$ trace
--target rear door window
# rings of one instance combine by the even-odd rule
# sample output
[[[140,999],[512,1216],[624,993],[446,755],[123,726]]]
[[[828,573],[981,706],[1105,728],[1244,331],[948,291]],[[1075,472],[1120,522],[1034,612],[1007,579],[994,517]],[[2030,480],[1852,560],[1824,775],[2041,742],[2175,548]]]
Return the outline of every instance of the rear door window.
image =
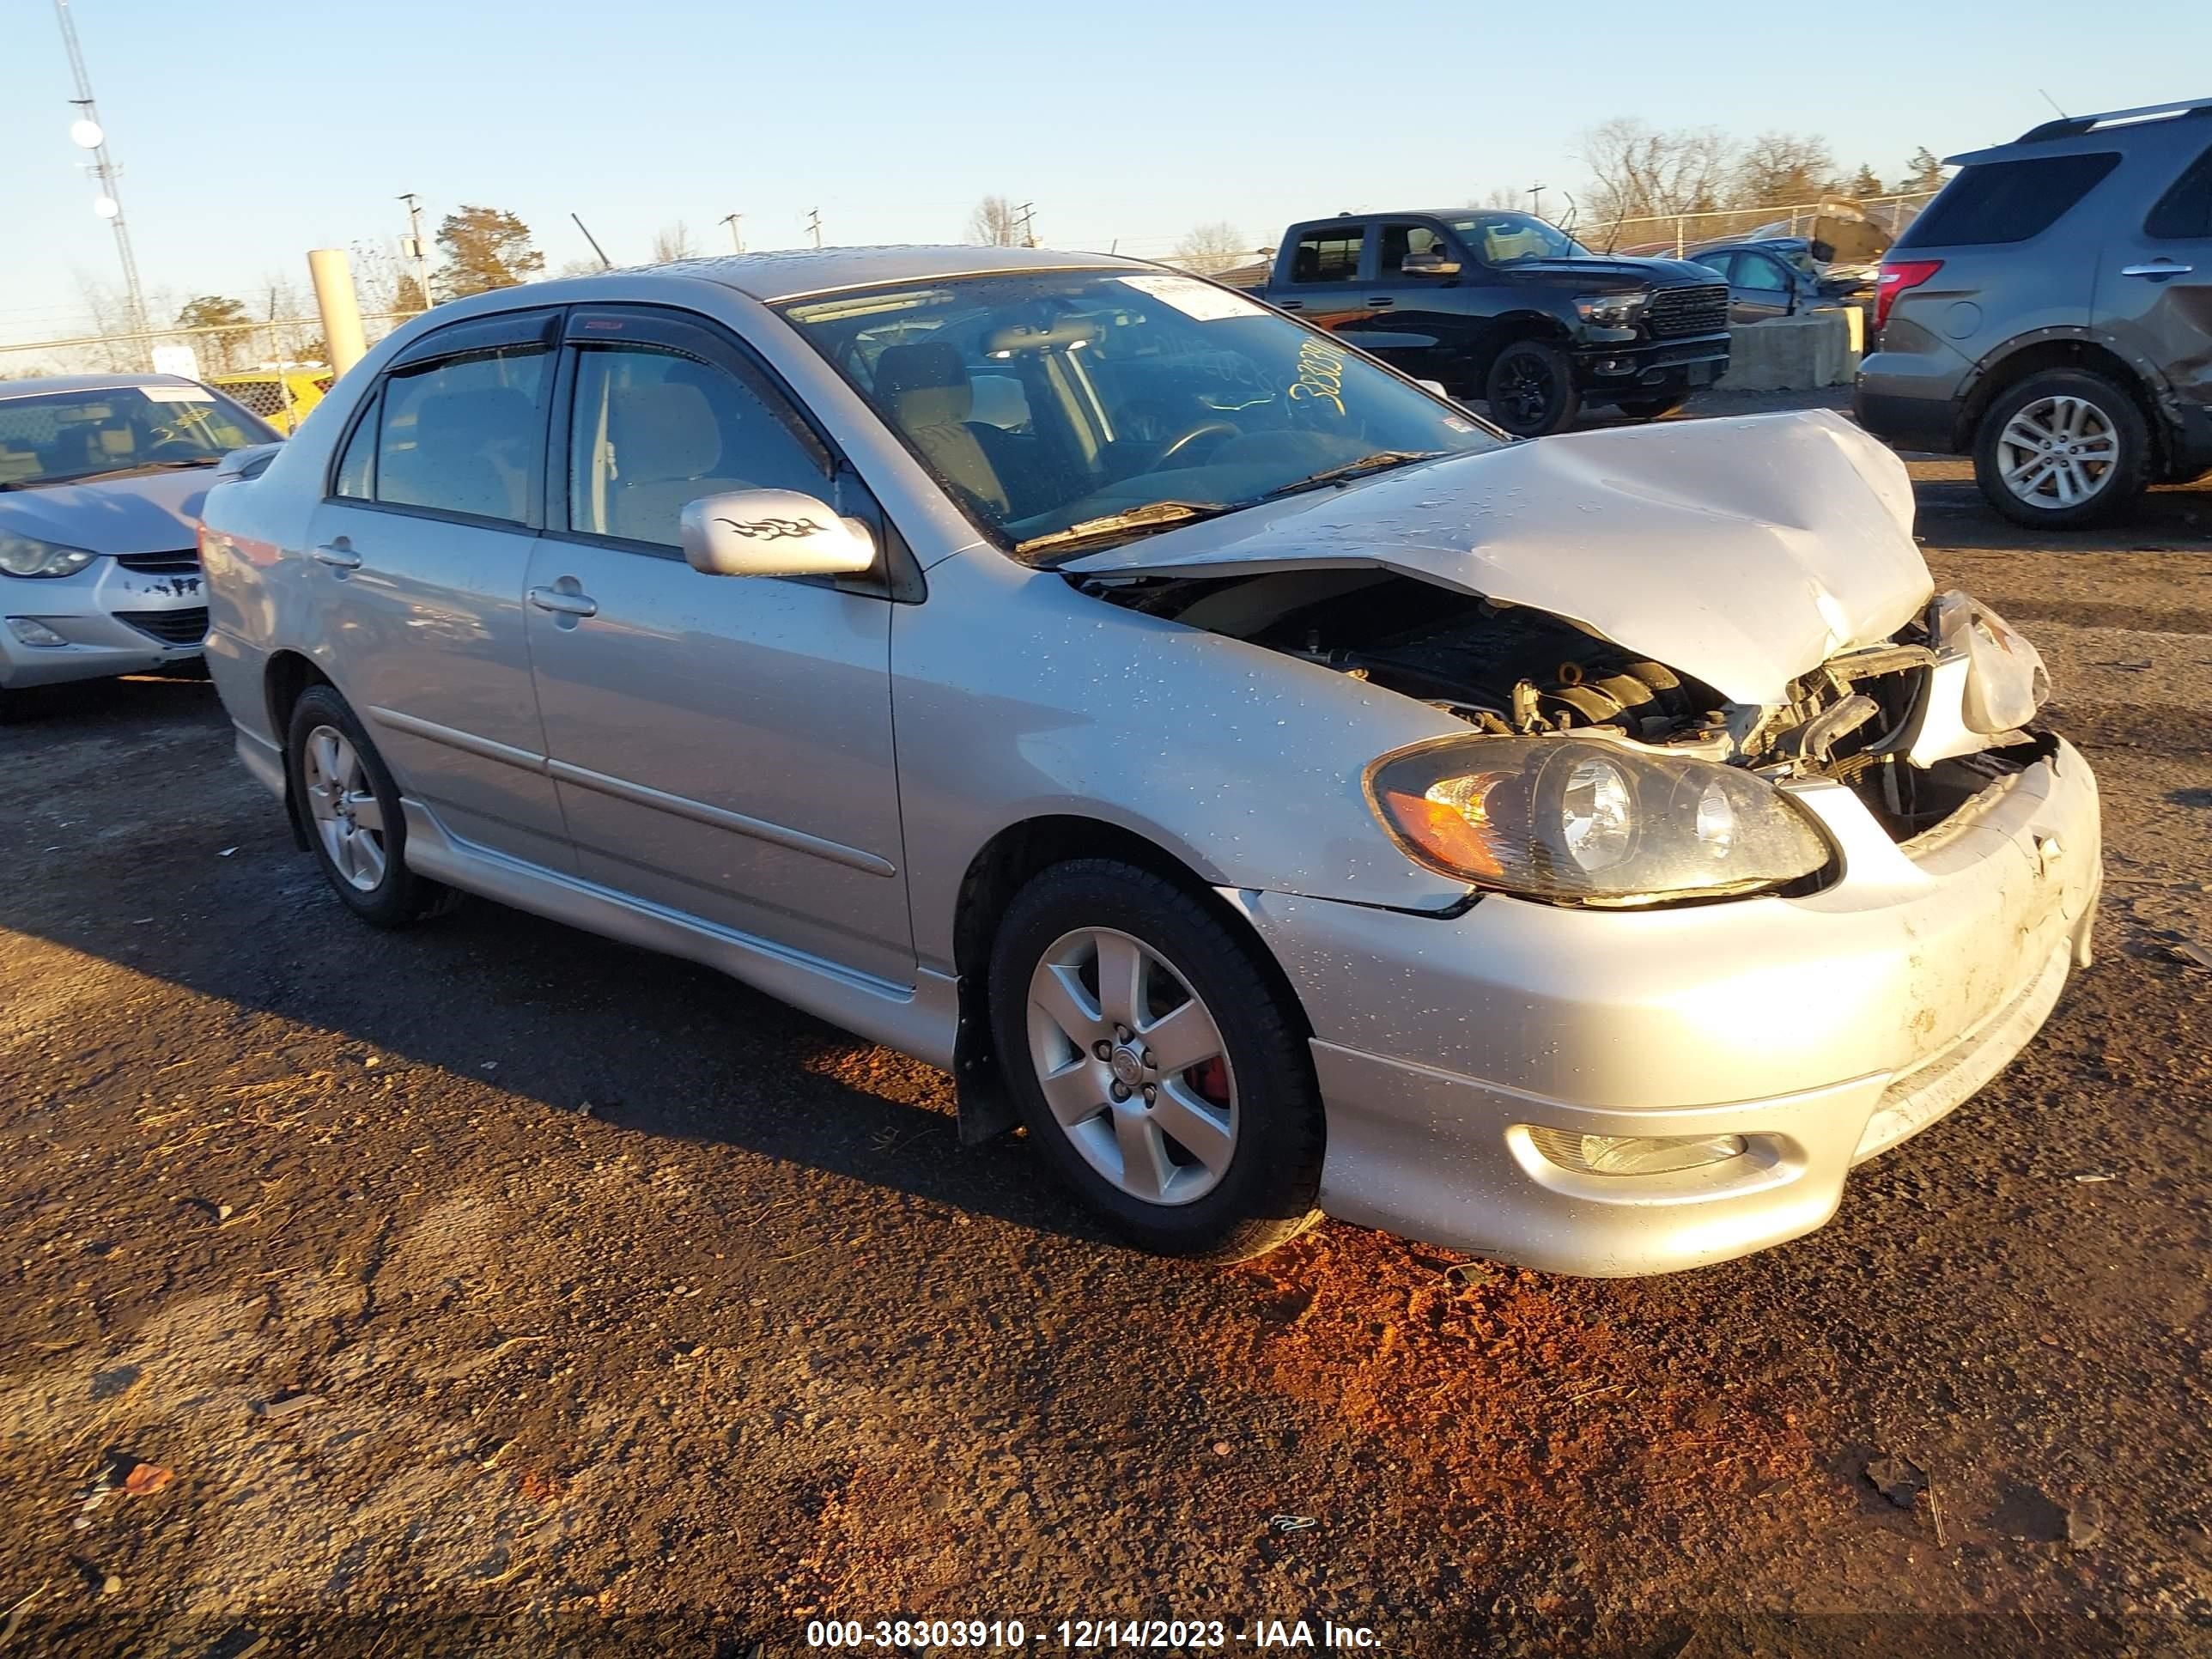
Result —
[[[375,466],[375,498],[380,503],[435,510],[512,523],[527,523],[541,460],[544,397],[550,357],[543,343],[492,348],[404,367],[388,376],[381,393]]]
[[[2208,149],[2180,177],[2154,207],[2145,222],[2145,235],[2158,240],[2191,240],[2212,238],[2212,149]]]
[[[2022,241],[2040,234],[2090,192],[2118,163],[2118,153],[2044,156],[1978,164],[1966,167],[1922,213],[1895,246],[1900,248],[2002,244]]]
[[[1364,232],[1364,225],[1334,226],[1305,234],[1294,246],[1291,277],[1296,284],[1356,282]]]

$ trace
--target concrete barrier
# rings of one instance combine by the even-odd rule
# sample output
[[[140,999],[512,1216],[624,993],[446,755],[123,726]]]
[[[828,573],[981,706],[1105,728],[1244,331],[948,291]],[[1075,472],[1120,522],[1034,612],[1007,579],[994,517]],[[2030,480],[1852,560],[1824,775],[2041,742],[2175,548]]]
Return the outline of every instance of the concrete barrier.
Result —
[[[1850,384],[1861,356],[1861,318],[1854,309],[1826,309],[1732,327],[1730,365],[1721,386],[1729,391],[1794,391]]]

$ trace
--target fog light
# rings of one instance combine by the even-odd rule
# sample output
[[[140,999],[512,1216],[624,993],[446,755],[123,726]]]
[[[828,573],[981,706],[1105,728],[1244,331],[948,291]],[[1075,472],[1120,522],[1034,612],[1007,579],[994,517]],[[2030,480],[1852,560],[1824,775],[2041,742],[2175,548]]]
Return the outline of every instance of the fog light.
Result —
[[[1694,1137],[1632,1137],[1586,1134],[1533,1126],[1528,1130],[1532,1142],[1548,1161],[1569,1170],[1597,1176],[1632,1176],[1678,1172],[1724,1162],[1744,1154],[1747,1145],[1741,1137],[1730,1134]]]
[[[23,645],[36,647],[61,647],[70,643],[64,636],[34,619],[24,617],[9,617],[7,623],[9,631]]]

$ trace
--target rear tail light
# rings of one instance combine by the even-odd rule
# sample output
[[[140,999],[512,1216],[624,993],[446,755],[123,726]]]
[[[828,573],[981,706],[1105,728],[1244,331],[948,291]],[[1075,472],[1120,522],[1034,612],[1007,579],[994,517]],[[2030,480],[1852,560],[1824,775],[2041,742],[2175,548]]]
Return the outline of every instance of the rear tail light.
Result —
[[[1884,262],[1880,267],[1873,325],[1877,332],[1882,328],[1899,295],[1926,283],[1942,269],[1942,260],[1899,260]]]

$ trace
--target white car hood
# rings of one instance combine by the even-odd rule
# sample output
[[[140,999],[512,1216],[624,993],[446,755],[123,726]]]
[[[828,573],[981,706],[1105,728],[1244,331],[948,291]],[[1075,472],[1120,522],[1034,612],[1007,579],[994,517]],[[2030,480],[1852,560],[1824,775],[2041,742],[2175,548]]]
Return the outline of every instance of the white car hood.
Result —
[[[1840,652],[1885,641],[1926,605],[1933,583],[1911,533],[1914,499],[1904,465],[1884,447],[1832,410],[1674,422],[1546,438],[1363,480],[1073,559],[1056,568],[1086,574],[1234,575],[1286,568],[1375,566],[1504,603],[1540,609],[1705,682],[1735,702],[1780,702],[1789,682]]]

